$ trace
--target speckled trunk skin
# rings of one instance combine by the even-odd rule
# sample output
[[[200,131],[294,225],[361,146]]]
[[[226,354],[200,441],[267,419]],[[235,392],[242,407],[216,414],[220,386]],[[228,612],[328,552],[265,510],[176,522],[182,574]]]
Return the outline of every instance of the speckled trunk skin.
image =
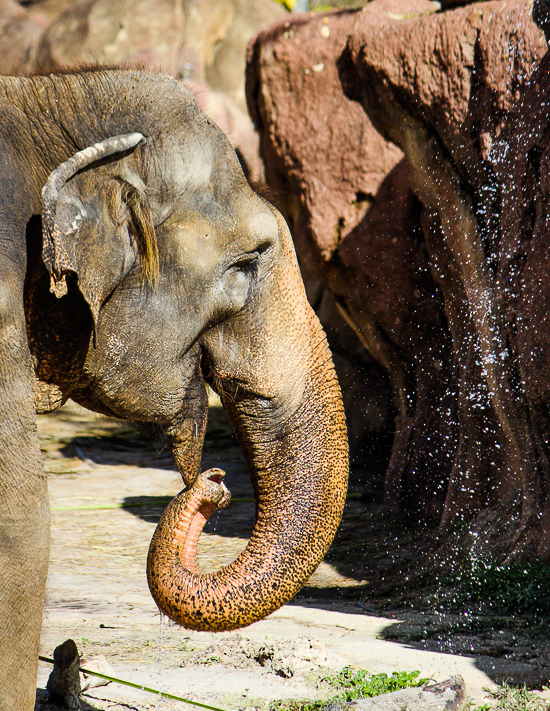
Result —
[[[342,515],[347,483],[347,457],[345,425],[339,389],[327,346],[319,328],[317,345],[313,350],[316,364],[311,366],[300,404],[285,428],[287,435],[262,446],[264,456],[274,464],[263,471],[261,479],[256,480],[258,518],[248,545],[236,560],[221,570],[211,574],[202,573],[197,566],[195,554],[197,540],[208,517],[215,508],[227,505],[229,497],[217,469],[202,474],[191,489],[181,492],[167,507],[152,539],[148,560],[148,581],[151,592],[160,609],[173,620],[189,629],[218,631],[234,629],[248,625],[268,615],[291,599],[304,584],[321,561],[332,541]],[[259,443],[245,440],[242,447],[247,455]]]
[[[209,357],[209,379],[220,395],[246,457],[256,493],[258,519],[247,547],[232,564],[213,574],[203,574],[196,565],[195,545],[211,508],[227,505],[229,496],[217,471],[203,474],[190,490],[181,493],[167,508],[152,539],[148,560],[148,580],[151,592],[161,610],[181,625],[197,630],[228,630],[246,626],[273,612],[296,594],[321,561],[331,543],[342,516],[348,481],[348,443],[341,394],[324,333],[307,300],[288,227],[279,213],[273,210],[279,227],[278,256],[264,282],[262,303],[252,306],[253,318],[246,310],[235,319],[210,332],[201,344]]]

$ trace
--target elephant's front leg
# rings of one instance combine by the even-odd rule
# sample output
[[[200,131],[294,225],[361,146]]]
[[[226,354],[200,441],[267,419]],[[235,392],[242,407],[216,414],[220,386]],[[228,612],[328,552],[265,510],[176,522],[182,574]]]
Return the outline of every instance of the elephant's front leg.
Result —
[[[17,286],[10,292],[5,280],[0,289],[0,711],[32,711],[35,703],[38,653],[49,552],[49,506],[47,486],[36,428],[34,409],[32,364],[28,349],[22,307],[22,294],[17,294]]]

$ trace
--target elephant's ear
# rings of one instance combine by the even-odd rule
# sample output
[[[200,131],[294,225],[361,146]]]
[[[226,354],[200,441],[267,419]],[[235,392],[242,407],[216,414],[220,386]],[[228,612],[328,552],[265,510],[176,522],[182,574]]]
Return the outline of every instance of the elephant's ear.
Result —
[[[152,219],[139,189],[122,177],[114,176],[111,168],[96,169],[77,174],[91,164],[114,154],[124,155],[145,139],[140,133],[134,133],[108,139],[77,153],[51,173],[42,191],[43,259],[51,278],[51,290],[59,299],[67,293],[66,274],[71,273],[77,275],[79,288],[89,304],[95,321],[102,303],[130,270],[139,252],[141,258],[144,279],[154,282],[158,267],[158,257]]]

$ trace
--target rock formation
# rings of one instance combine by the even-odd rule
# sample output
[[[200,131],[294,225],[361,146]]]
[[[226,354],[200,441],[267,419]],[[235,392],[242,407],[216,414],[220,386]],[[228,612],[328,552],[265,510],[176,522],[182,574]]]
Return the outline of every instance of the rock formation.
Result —
[[[312,301],[327,338],[342,392],[347,422],[351,464],[362,465],[355,477],[379,494],[379,487],[372,477],[379,481],[385,470],[391,445],[393,421],[395,415],[391,387],[387,372],[364,347],[354,331],[346,322],[339,311],[333,293],[319,284],[316,297]]]
[[[80,696],[81,690],[79,668],[80,670],[80,658],[76,644],[72,639],[69,639],[54,649],[54,666],[47,682],[47,689],[54,701],[61,701],[69,711],[81,711]]]
[[[244,78],[246,45],[258,30],[286,14],[283,8],[272,0],[196,0],[129,0],[123,3],[114,3],[109,0],[80,0],[70,4],[51,22],[43,36],[38,51],[37,62],[47,66],[58,67],[84,61],[118,66],[124,63],[138,63],[150,69],[181,78],[206,82],[214,91],[224,91],[242,111],[246,110],[244,98]]]
[[[435,13],[430,5],[393,9],[387,0],[375,0],[362,11],[304,19],[263,32],[249,51],[248,100],[258,129],[268,182],[281,192],[283,211],[292,219],[299,258],[323,280],[367,348],[389,371],[394,396],[415,390],[397,383],[414,382],[416,393],[408,411],[399,408],[392,460],[386,480],[386,500],[393,505],[439,515],[444,526],[475,516],[487,506],[499,506],[520,495],[521,519],[514,545],[517,551],[535,539],[540,554],[550,556],[550,513],[547,509],[550,381],[546,358],[550,299],[544,277],[547,272],[545,174],[549,98],[545,36],[531,20],[531,7],[523,2],[487,2]],[[374,154],[365,149],[364,137],[374,126],[385,140],[401,148],[405,161],[385,177],[381,169],[375,190],[365,191],[364,214],[350,219],[353,191],[380,161],[385,143]],[[317,109],[311,114],[309,75],[319,74]],[[534,11],[541,27],[547,29],[546,0],[540,0]],[[333,52],[321,52],[322,26],[334,37]],[[300,103],[307,114],[292,125],[284,116],[291,116]],[[371,122],[361,123],[350,99],[363,107]],[[443,497],[428,462],[433,462],[444,483]],[[359,154],[355,175],[345,172]],[[320,185],[330,185],[331,204]],[[343,186],[334,191],[340,175]]]
[[[45,18],[41,15],[35,16],[29,12],[14,0],[0,0],[0,73],[7,75],[19,74],[25,71],[27,67],[33,63],[38,44],[47,23]]]
[[[486,506],[501,505],[520,490],[523,498],[521,527],[525,529],[540,512],[540,459],[533,438],[531,420],[518,375],[516,326],[504,317],[510,284],[503,281],[500,230],[509,210],[509,201],[502,201],[500,160],[507,147],[502,137],[511,111],[547,45],[530,17],[530,8],[523,2],[508,3],[490,2],[381,27],[357,26],[340,61],[341,77],[348,94],[359,100],[382,133],[405,152],[412,189],[423,205],[422,223],[434,275],[442,291],[458,369],[458,405],[459,447],[453,465],[442,521],[451,525],[457,516],[470,518]]]
[[[440,293],[430,275],[427,251],[420,226],[420,205],[411,190],[401,152],[378,133],[358,104],[345,97],[338,73],[338,61],[346,47],[347,39],[360,20],[375,26],[408,11],[418,15],[434,12],[438,5],[422,0],[407,3],[376,0],[360,12],[343,12],[283,21],[263,31],[248,48],[247,91],[250,112],[258,129],[267,182],[278,196],[278,205],[289,222],[302,268],[321,279],[335,297],[339,310],[367,350],[386,371],[392,387],[396,433],[386,480],[386,501],[395,508],[410,508],[428,518],[440,516],[456,444],[456,434],[448,410],[454,411],[454,378],[450,341]],[[360,407],[348,405],[347,416],[351,423],[361,419]]]

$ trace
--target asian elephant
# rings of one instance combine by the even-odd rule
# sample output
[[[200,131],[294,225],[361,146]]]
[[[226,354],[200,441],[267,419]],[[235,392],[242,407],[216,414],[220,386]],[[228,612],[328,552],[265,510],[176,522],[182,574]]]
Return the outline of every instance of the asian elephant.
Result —
[[[194,629],[223,630],[246,625],[280,607],[304,584],[329,547],[341,517],[347,482],[347,440],[339,389],[323,333],[306,299],[288,230],[278,212],[252,191],[224,134],[203,115],[191,95],[175,81],[146,73],[101,70],[24,78],[0,77],[0,379],[2,394],[0,401],[0,711],[32,710],[48,553],[49,505],[34,412],[50,412],[69,398],[97,412],[159,426],[169,441],[186,489],[167,509],[155,534],[147,565],[151,592],[163,610],[177,621]],[[256,493],[258,518],[248,547],[230,566],[209,576],[197,569],[193,550],[208,513],[229,500],[219,470],[199,475],[207,412],[206,382],[219,393],[246,457]]]

